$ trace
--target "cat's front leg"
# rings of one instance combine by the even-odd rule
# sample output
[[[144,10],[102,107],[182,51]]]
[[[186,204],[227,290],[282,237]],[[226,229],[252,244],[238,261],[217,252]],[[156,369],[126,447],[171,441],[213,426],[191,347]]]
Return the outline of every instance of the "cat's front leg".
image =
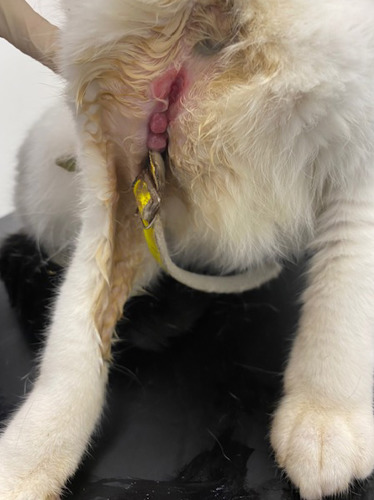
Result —
[[[85,199],[88,203],[83,213],[82,226],[73,258],[55,306],[55,311],[40,365],[39,375],[31,392],[19,409],[13,416],[0,438],[0,500],[50,500],[58,497],[68,479],[75,471],[87,447],[91,435],[99,419],[104,401],[110,353],[111,335],[116,322],[121,314],[123,305],[134,283],[144,274],[146,249],[140,225],[134,217],[135,205],[123,203],[117,210],[117,194],[110,195],[110,190],[105,190],[112,199],[102,199],[92,188],[87,190]],[[90,172],[96,183],[99,173],[105,170],[99,166],[97,173],[90,163]],[[104,181],[98,187],[106,187]]]
[[[84,261],[78,245],[77,253],[74,258],[57,302],[54,317],[41,363],[39,376],[32,390],[20,408],[11,419],[0,439],[0,498],[6,500],[43,500],[57,497],[66,481],[74,472],[86,447],[100,414],[104,399],[104,391],[107,378],[107,367],[102,357],[100,340],[91,313],[91,302],[92,290],[95,285],[95,276],[92,267]]]
[[[374,221],[373,182],[369,182],[364,188],[353,190],[350,196],[332,198],[320,219],[319,231],[314,244],[315,255],[312,259],[309,274],[309,285],[304,295],[304,305],[298,333],[285,375],[285,394],[275,415],[272,428],[271,439],[278,463],[300,490],[302,498],[309,500],[319,500],[324,496],[346,491],[353,480],[367,478],[374,466],[374,425],[372,405],[373,389],[374,335]]]

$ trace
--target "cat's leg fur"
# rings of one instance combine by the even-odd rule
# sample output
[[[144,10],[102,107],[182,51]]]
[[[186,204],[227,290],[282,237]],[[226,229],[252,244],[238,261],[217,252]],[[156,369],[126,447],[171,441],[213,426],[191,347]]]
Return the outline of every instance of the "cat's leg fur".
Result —
[[[323,496],[345,491],[353,480],[366,478],[374,468],[373,375],[374,353],[374,258],[372,249],[374,241],[374,203],[373,199],[374,181],[371,177],[360,187],[351,189],[349,194],[331,196],[329,202],[320,218],[318,233],[312,249],[315,253],[309,271],[309,285],[303,296],[304,305],[298,333],[285,375],[285,394],[273,422],[271,438],[278,463],[300,489],[302,499],[317,500]]]
[[[108,164],[108,156],[88,140],[84,147],[85,155],[80,158],[82,180],[81,225],[73,255],[57,300],[39,370],[39,374],[31,392],[13,416],[0,437],[0,499],[5,500],[45,500],[58,497],[67,480],[75,471],[98,421],[103,407],[110,355],[111,336],[116,322],[122,312],[123,304],[135,283],[154,269],[152,260],[145,244],[139,220],[134,217],[135,203],[131,198],[119,197],[113,172]]]

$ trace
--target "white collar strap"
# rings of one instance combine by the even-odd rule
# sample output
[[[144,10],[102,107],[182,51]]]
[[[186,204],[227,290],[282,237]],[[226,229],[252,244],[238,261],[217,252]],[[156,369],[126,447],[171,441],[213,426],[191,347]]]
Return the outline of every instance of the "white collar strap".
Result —
[[[203,292],[216,293],[238,293],[259,287],[266,282],[278,276],[282,267],[276,263],[268,263],[260,267],[246,271],[240,274],[224,276],[216,276],[194,273],[181,268],[172,261],[167,246],[160,214],[160,208],[165,176],[165,166],[162,156],[156,152],[149,152],[149,164],[136,179],[133,184],[133,190],[137,203],[138,209],[143,225],[144,233],[150,252],[164,270],[175,279],[187,286]]]

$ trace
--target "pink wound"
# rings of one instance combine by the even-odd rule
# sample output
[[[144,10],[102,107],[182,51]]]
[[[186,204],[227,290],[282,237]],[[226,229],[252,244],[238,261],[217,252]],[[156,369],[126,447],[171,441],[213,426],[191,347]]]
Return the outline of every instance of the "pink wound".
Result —
[[[149,132],[147,143],[147,148],[157,151],[163,151],[167,146],[167,129],[170,121],[174,119],[178,115],[179,107],[178,105],[186,85],[184,70],[178,71],[174,68],[167,71],[152,83],[150,88],[152,97],[158,101],[154,108],[154,112],[150,117],[148,126]],[[163,101],[164,106],[160,105],[160,101]]]
[[[168,119],[165,113],[154,113],[156,114],[152,115],[150,120],[149,127],[151,131],[152,132],[156,134],[161,134],[166,132],[168,125]]]
[[[147,146],[149,150],[157,151],[161,152],[165,150],[167,146],[167,134],[156,134],[150,133],[148,137]]]
[[[173,82],[177,78],[178,72],[176,69],[171,69],[167,71],[163,75],[154,81],[151,85],[151,92],[154,98],[163,100],[168,98]]]

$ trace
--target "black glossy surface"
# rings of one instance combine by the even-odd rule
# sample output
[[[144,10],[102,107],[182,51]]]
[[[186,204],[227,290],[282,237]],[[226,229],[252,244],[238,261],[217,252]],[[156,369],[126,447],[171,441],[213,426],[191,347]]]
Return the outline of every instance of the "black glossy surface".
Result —
[[[289,268],[279,279],[257,291],[235,296],[209,296],[192,292],[168,279],[163,280],[153,295],[135,300],[126,311],[127,320],[119,328],[121,340],[117,347],[108,392],[108,401],[99,431],[95,435],[93,448],[69,487],[71,493],[65,497],[81,500],[117,499],[140,500],[295,500],[299,496],[281,476],[273,462],[267,440],[269,417],[280,391],[281,372],[297,320],[297,299],[301,284],[299,269]],[[18,317],[22,318],[22,328],[10,307],[4,288],[0,283],[0,415],[4,416],[29,386],[28,382],[41,337],[35,330],[39,324],[34,318],[26,319],[35,312],[38,317],[43,307],[46,293],[40,288],[49,283],[48,272],[36,280],[19,263],[11,269],[11,261],[5,263],[6,272],[17,274],[17,294],[13,296],[13,302],[18,308]],[[374,498],[374,487],[371,481],[365,490],[359,485],[348,498],[365,500]],[[6,218],[0,226],[2,235],[15,227],[14,221]],[[31,295],[35,305],[24,313],[27,293]],[[133,346],[134,342],[151,347],[154,351],[146,351]],[[22,275],[27,276],[27,286],[22,284]],[[31,287],[37,281],[39,290]],[[42,296],[43,301],[38,303],[37,295]]]

